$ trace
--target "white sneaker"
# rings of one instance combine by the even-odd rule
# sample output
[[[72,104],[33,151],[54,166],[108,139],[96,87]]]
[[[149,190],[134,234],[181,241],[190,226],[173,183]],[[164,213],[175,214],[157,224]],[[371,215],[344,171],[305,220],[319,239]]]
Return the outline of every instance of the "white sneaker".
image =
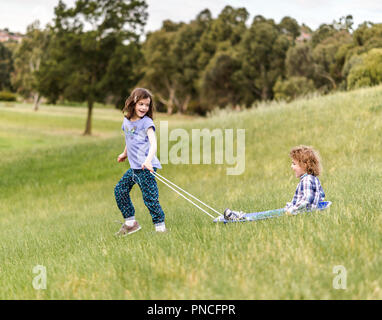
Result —
[[[246,214],[242,211],[234,211],[227,208],[224,212],[224,219],[227,220],[231,220],[233,221],[245,219],[244,215]]]

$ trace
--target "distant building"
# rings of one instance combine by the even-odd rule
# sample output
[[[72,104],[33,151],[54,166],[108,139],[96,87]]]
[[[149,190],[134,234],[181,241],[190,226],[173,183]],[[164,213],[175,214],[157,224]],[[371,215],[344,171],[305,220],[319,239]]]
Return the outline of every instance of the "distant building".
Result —
[[[302,42],[309,41],[311,38],[311,34],[309,33],[307,33],[303,31],[301,31],[300,37],[299,35],[296,39],[297,42]]]
[[[13,41],[20,43],[22,41],[23,37],[20,33],[16,33],[10,32],[6,29],[7,30],[0,30],[0,42],[4,42]]]

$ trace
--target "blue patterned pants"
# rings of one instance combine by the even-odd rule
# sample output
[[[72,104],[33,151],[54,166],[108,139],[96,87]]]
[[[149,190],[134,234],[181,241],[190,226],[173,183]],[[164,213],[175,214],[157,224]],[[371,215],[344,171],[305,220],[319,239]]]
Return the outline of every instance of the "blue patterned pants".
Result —
[[[164,222],[165,216],[163,211],[159,203],[159,196],[158,189],[155,177],[150,172],[148,169],[143,170],[141,169],[133,169],[129,168],[114,188],[114,193],[117,204],[125,219],[135,215],[135,210],[130,197],[130,192],[135,183],[137,183],[141,189],[144,202],[150,213],[151,214],[153,223],[156,224]],[[154,168],[154,169],[156,173],[156,168]]]

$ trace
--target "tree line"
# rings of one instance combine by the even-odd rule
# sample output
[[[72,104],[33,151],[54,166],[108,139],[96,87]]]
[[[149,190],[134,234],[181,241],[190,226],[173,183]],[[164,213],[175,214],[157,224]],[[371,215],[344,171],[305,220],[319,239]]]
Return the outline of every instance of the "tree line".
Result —
[[[36,110],[42,97],[54,104],[60,101],[87,101],[88,113],[85,134],[90,134],[92,110],[95,102],[114,104],[118,108],[122,108],[125,99],[133,88],[139,86],[149,88],[154,94],[158,110],[169,113],[191,113],[204,114],[216,107],[227,107],[242,108],[254,106],[259,101],[276,99],[290,101],[299,96],[317,92],[325,94],[334,90],[345,90],[378,84],[382,79],[382,25],[365,22],[354,29],[352,15],[344,16],[330,24],[323,24],[314,30],[290,17],[285,17],[278,23],[259,14],[249,21],[249,13],[246,9],[226,6],[215,19],[207,8],[188,23],[176,23],[166,19],[159,30],[145,34],[143,30],[148,18],[146,2],[137,0],[77,0],[73,8],[69,8],[61,0],[55,8],[53,21],[42,29],[37,21],[30,25],[22,42],[17,44],[0,45],[0,91],[6,90],[15,92],[27,99],[33,99]]]

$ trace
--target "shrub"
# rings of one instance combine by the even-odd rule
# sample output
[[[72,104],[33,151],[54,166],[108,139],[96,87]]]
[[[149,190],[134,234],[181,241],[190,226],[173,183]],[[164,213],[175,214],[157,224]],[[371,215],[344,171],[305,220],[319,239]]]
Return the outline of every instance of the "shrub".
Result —
[[[382,82],[382,49],[375,48],[361,55],[352,66],[347,77],[347,88],[352,89],[371,86],[376,85]]]
[[[0,101],[16,101],[17,99],[16,93],[15,95],[14,93],[7,91],[0,91]]]
[[[278,79],[273,88],[275,100],[285,100],[289,102],[299,96],[305,95],[314,91],[315,87],[313,81],[304,77],[291,77],[285,80]]]

